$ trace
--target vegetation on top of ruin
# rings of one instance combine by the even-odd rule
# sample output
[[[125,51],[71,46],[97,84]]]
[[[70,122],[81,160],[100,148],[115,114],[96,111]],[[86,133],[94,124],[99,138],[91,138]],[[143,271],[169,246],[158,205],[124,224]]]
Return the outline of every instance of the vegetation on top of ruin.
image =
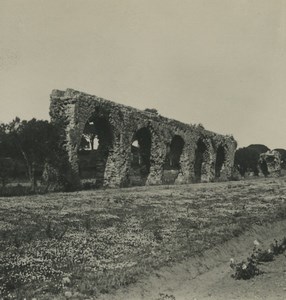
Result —
[[[148,108],[147,107],[144,111],[155,115],[159,115],[158,110],[153,108],[152,109]]]

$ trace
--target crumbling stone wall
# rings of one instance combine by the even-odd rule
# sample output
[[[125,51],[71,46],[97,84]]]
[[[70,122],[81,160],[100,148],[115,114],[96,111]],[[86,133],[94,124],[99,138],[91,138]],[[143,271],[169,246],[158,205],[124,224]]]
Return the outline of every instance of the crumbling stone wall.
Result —
[[[149,185],[162,184],[163,173],[166,156],[172,140],[176,136],[181,137],[184,142],[182,152],[180,157],[178,175],[173,183],[187,183],[201,181],[206,182],[218,179],[226,180],[232,176],[235,149],[237,145],[233,137],[222,135],[206,130],[202,126],[188,125],[181,122],[163,117],[151,111],[142,111],[94,96],[73,90],[69,88],[65,91],[54,90],[51,94],[50,114],[52,121],[61,123],[63,130],[63,146],[68,153],[71,176],[74,185],[80,185],[78,157],[78,151],[81,139],[86,123],[98,121],[98,133],[103,132],[100,139],[104,140],[107,130],[100,127],[107,126],[110,134],[108,143],[101,142],[102,154],[102,161],[104,165],[101,174],[95,176],[100,186],[112,187],[121,186],[128,186],[130,182],[131,155],[131,145],[137,137],[139,130],[150,133],[151,138],[150,153],[143,153],[142,160],[149,159],[144,171],[147,175],[144,179],[144,184]],[[197,149],[199,141],[203,141],[206,149],[200,164],[201,169],[199,179],[195,175],[195,164],[198,153]],[[140,141],[148,146],[147,139],[143,134]]]
[[[263,176],[279,177],[281,174],[281,156],[279,152],[274,150],[270,150],[266,152],[261,154],[258,163],[259,173],[265,175]]]

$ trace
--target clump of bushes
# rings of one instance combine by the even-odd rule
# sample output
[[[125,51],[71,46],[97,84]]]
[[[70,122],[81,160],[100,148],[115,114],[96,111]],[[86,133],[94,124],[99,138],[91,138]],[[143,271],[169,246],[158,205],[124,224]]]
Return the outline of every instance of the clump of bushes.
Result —
[[[240,263],[235,263],[234,259],[230,259],[230,267],[234,270],[234,274],[231,275],[232,278],[239,280],[241,279],[246,280],[263,273],[258,266],[263,263],[273,261],[275,256],[283,253],[286,249],[286,236],[282,241],[278,242],[276,239],[270,246],[269,250],[263,250],[259,248],[260,244],[256,239],[254,242],[254,246],[252,254],[248,257],[246,261],[238,262]]]
[[[273,244],[271,244],[271,248],[274,254],[274,255],[278,255],[284,253],[284,252],[286,249],[286,236],[280,243],[276,240],[275,239]]]
[[[231,264],[230,265],[233,270],[234,268],[235,273],[231,275],[233,276],[232,277],[238,280],[242,279],[245,280],[249,279],[253,277],[262,273],[262,272],[257,266],[254,260],[250,258],[248,258],[246,263],[243,261],[239,263],[236,263],[231,261]]]
[[[162,293],[160,293],[159,296],[160,297],[155,300],[176,300],[175,296],[173,295],[166,294]]]

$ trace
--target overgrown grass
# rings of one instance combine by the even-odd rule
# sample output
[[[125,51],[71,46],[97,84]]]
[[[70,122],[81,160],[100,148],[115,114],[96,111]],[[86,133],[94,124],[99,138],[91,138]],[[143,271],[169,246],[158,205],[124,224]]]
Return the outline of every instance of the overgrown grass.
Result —
[[[136,281],[140,276],[164,265],[180,261],[242,233],[254,224],[263,224],[286,216],[285,192],[286,188],[285,178],[275,179],[221,183],[174,186],[142,187],[125,189],[88,191],[72,193],[62,193],[9,198],[0,198],[0,295],[6,299],[36,298],[38,299],[65,298],[65,293],[75,299],[83,299],[96,296]]]

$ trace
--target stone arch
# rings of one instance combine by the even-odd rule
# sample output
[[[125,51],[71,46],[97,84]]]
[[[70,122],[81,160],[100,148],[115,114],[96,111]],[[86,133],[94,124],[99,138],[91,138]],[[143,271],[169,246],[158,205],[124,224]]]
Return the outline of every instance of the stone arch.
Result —
[[[167,145],[167,148],[166,155],[163,167],[163,183],[170,184],[176,183],[175,182],[181,169],[181,155],[182,155],[185,144],[185,142],[183,138],[179,135],[174,135],[172,139],[170,144]]]
[[[219,145],[216,152],[215,170],[215,178],[220,178],[222,174],[222,172],[225,166],[226,156],[226,149],[221,145]]]
[[[202,176],[205,172],[205,164],[208,158],[208,148],[205,142],[202,138],[199,138],[198,142],[197,143],[195,153],[194,172],[195,178],[195,182],[201,182]]]
[[[129,175],[130,185],[145,185],[147,179],[150,172],[151,160],[150,161],[151,155],[151,151],[152,137],[151,130],[147,127],[142,127],[135,132],[132,137],[130,167],[130,173]]]
[[[108,114],[99,114],[98,112],[94,112],[88,119],[85,124],[82,132],[80,146],[79,144],[78,151],[79,173],[81,179],[90,179],[94,183],[96,187],[102,187],[104,183],[105,172],[107,165],[108,158],[111,152],[113,147],[114,131],[113,127],[109,121]]]

